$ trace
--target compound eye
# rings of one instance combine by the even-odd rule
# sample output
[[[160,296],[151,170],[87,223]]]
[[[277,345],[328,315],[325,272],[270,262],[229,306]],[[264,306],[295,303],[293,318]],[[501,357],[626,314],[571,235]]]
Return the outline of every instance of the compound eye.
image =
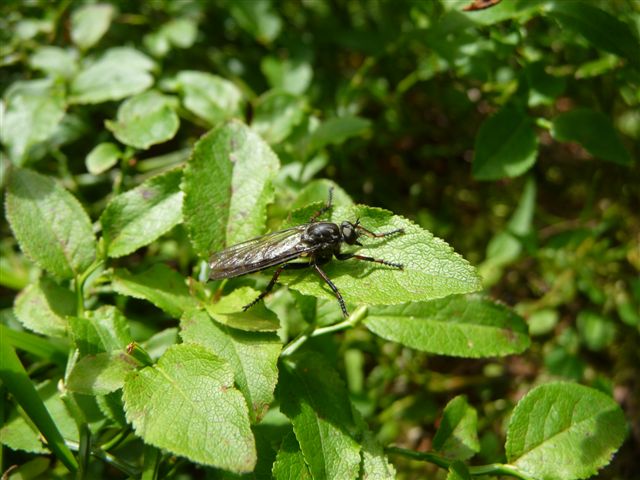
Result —
[[[351,223],[344,221],[341,226],[341,232],[345,242],[350,245],[355,243],[357,239],[357,234],[354,227]]]

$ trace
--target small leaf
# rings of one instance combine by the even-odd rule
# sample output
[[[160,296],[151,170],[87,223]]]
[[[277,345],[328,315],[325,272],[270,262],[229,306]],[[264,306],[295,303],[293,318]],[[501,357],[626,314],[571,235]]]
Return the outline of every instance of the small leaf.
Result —
[[[177,75],[175,87],[182,95],[185,108],[194,114],[205,120],[212,126],[216,126],[222,122],[234,118],[241,118],[244,101],[240,90],[231,82],[221,77],[204,72],[192,71],[182,71]]]
[[[188,18],[177,18],[166,23],[160,30],[160,34],[166,37],[173,46],[184,49],[189,48],[194,44],[198,32],[196,23],[192,20]]]
[[[2,117],[2,125],[0,129],[0,140],[6,145],[8,153],[14,164],[21,166],[27,162],[30,148],[39,143],[49,139],[56,130],[64,116],[66,107],[65,102],[64,85],[51,79],[40,79],[42,80],[21,81],[13,83],[6,91],[4,95],[4,105],[0,104],[0,113]]]
[[[306,463],[299,444],[292,431],[284,437],[273,466],[272,473],[274,480],[312,480],[313,478]]]
[[[313,70],[307,58],[278,58],[271,56],[263,57],[261,64],[261,69],[272,88],[290,93],[296,95],[301,95],[306,91],[313,77]]]
[[[229,4],[229,12],[237,23],[245,30],[262,43],[270,43],[279,35],[282,25],[282,20],[276,11],[274,11],[271,0],[254,0],[250,2],[233,2]]]
[[[22,251],[50,273],[60,278],[71,278],[85,271],[94,260],[96,252],[96,243],[90,219],[76,198],[50,178],[26,169],[15,169],[11,174],[6,196],[7,218]]]
[[[124,349],[132,340],[129,330],[129,321],[121,312],[111,305],[106,305],[95,310],[86,312],[84,318],[69,316],[68,319],[71,336],[81,356]]]
[[[578,331],[583,341],[590,350],[599,351],[609,346],[616,339],[617,328],[614,322],[610,318],[587,310],[583,310],[578,313],[576,320]]]
[[[71,39],[81,50],[85,50],[96,44],[108,30],[115,12],[114,6],[107,4],[94,4],[84,6],[75,10],[71,16]]]
[[[303,119],[304,115],[305,102],[303,98],[292,94],[275,90],[270,90],[257,99],[254,110],[254,116],[252,124],[252,128],[260,134],[268,143],[273,145],[282,142]]]
[[[134,358],[123,351],[115,351],[107,353],[105,352],[85,356],[75,363],[71,371],[68,376],[66,385],[69,390],[78,393],[86,395],[105,395],[115,391],[123,387],[127,374],[140,366],[140,365]]]
[[[175,169],[168,172],[150,178],[137,187],[113,198],[108,204],[100,218],[108,256],[113,257],[119,257],[130,254],[139,248],[149,244],[170,230],[182,221],[182,201],[183,195],[179,188],[182,177],[182,169]]]
[[[532,119],[516,107],[507,105],[496,114],[485,121],[480,128],[476,138],[473,165],[473,176],[479,180],[497,180],[507,177],[516,177],[526,172],[536,161],[538,145],[538,140],[534,131]]]
[[[87,156],[85,162],[86,167],[90,174],[97,175],[103,173],[115,166],[121,157],[122,153],[115,144],[108,142],[104,143],[101,143],[95,146]]]
[[[221,325],[213,321],[206,312],[198,311],[186,312],[181,321],[181,337],[186,342],[196,343],[205,347],[214,352],[229,363],[233,370],[236,384],[245,397],[248,405],[252,423],[257,423],[266,412],[273,399],[273,393],[278,377],[277,361],[281,348],[281,343],[278,336],[274,333],[248,333]]]
[[[140,93],[150,87],[153,83],[153,76],[149,73],[155,66],[152,60],[137,50],[127,47],[117,47],[107,50],[101,58],[82,69],[72,82],[70,102],[81,104],[95,104],[113,100],[119,100]]]
[[[314,152],[330,144],[336,145],[340,145],[349,138],[361,135],[369,129],[371,125],[370,121],[361,117],[351,116],[346,116],[342,117],[334,117],[324,122],[316,129],[312,132],[307,141],[307,154]]]
[[[189,344],[171,346],[155,366],[130,373],[124,385],[124,400],[127,418],[145,442],[204,465],[212,466],[239,473],[252,471],[256,463],[256,451],[245,400],[240,392],[233,387],[233,373],[227,363],[215,356],[202,346]]]
[[[196,299],[192,297],[186,284],[186,279],[176,272],[163,264],[155,264],[149,269],[139,274],[132,274],[122,268],[114,271],[112,282],[113,289],[120,294],[147,300],[166,312],[174,318],[179,318],[184,312],[199,307]]]
[[[179,127],[179,119],[171,104],[173,99],[154,91],[148,91],[129,98],[119,106],[116,123],[108,120],[104,123],[114,134],[119,141],[127,145],[143,150],[147,150],[150,146],[168,141],[174,137]]]
[[[54,46],[44,45],[37,48],[32,55],[31,54],[28,59],[30,68],[42,71],[52,76],[59,76],[66,79],[74,76],[78,68],[77,59],[78,61],[78,51],[72,48],[66,49]]]
[[[277,316],[271,311],[266,308],[262,302],[255,305],[245,312],[242,308],[247,305],[257,298],[260,292],[248,287],[242,287],[223,297],[215,303],[207,303],[205,307],[210,316],[220,324],[235,328],[240,330],[258,332],[274,332],[278,330],[280,326]]]
[[[296,437],[299,443],[306,462],[314,478],[338,478],[346,480],[357,478],[360,464],[360,447],[354,438],[357,429],[352,413],[352,407],[345,386],[332,365],[328,364],[325,358],[315,353],[306,353],[297,357],[294,363],[288,363],[281,369],[276,394],[280,401],[282,412],[291,419]]]
[[[554,119],[551,133],[556,140],[565,142],[572,141],[579,143],[593,156],[621,165],[630,165],[633,160],[618,136],[609,118],[600,112],[584,108],[579,108],[559,115]]]
[[[599,48],[627,59],[636,69],[640,68],[640,57],[638,53],[640,49],[640,42],[628,24],[624,22],[607,12],[587,2],[570,2],[557,0],[552,2],[549,14],[558,20],[562,25],[583,35],[590,43]]]
[[[408,220],[384,210],[360,205],[333,208],[330,220],[339,224],[345,220],[354,221],[359,218],[363,227],[375,232],[386,232],[402,227],[405,233],[386,238],[374,238],[360,237],[364,247],[348,247],[343,250],[403,264],[403,270],[374,263],[352,259],[344,261],[334,260],[321,267],[341,292],[346,302],[373,304],[394,304],[435,299],[456,293],[469,293],[481,289],[481,284],[474,268],[447,244]],[[284,272],[280,278],[282,282],[304,294],[335,299],[335,295],[321,278],[310,269]],[[292,214],[292,224],[305,223],[317,206],[311,206]]]
[[[614,400],[598,391],[581,385],[568,383],[554,383],[539,386],[530,391],[517,405],[512,415],[507,432],[506,452],[509,462],[532,477],[544,480],[565,480],[590,477],[611,461],[612,456],[621,445],[626,435],[626,422],[623,412]]]
[[[183,207],[184,222],[195,250],[202,258],[208,258],[210,254],[227,246],[255,237],[263,232],[266,219],[266,207],[274,195],[271,183],[279,167],[279,160],[267,144],[253,131],[239,122],[231,122],[215,129],[204,136],[196,143],[193,153],[185,169],[182,189],[185,195]]]
[[[434,449],[450,459],[459,460],[466,460],[474,456],[480,449],[480,444],[478,439],[477,424],[477,411],[472,407],[468,403],[464,396],[457,396],[448,403],[444,410],[442,419],[439,427],[433,440],[433,445]]]
[[[65,337],[67,333],[67,321],[66,316],[74,314],[76,310],[75,295],[69,290],[59,285],[50,279],[43,277],[36,283],[28,285],[16,298],[14,312],[21,324],[28,329],[41,334],[54,337]]]
[[[394,341],[418,350],[437,354],[473,358],[509,355],[522,352],[529,346],[530,342],[527,332],[527,327],[522,318],[506,307],[479,296],[473,295],[466,296],[455,295],[433,301],[382,307],[371,307],[365,322],[367,328],[387,340]]]

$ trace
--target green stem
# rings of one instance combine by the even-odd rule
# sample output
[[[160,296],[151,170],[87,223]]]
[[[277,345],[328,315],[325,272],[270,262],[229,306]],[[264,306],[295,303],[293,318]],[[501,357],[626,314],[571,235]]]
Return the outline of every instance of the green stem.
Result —
[[[333,325],[316,329],[312,326],[292,341],[282,350],[281,357],[290,356],[297,350],[310,338],[355,327],[361,321],[366,317],[368,311],[366,306],[362,305],[355,310],[348,318],[343,321]]]
[[[118,469],[131,477],[136,478],[140,477],[140,472],[137,468],[122,461],[110,454],[100,449],[95,448],[90,451],[91,455]],[[68,448],[73,451],[79,451],[80,445],[76,442],[68,440],[65,443]]]
[[[76,307],[77,309],[76,313],[78,317],[83,317],[85,312],[84,299],[84,287],[87,280],[91,274],[103,264],[103,260],[99,259],[93,262],[84,272],[75,278],[76,301],[77,303]]]
[[[496,475],[504,475],[514,477],[523,480],[535,480],[535,478],[528,475],[512,465],[495,463],[486,465],[476,466],[469,467],[469,471],[472,476]],[[385,448],[385,452],[391,454],[398,454],[410,458],[431,463],[443,468],[448,469],[453,462],[441,456],[428,452],[419,452],[399,447],[392,446]]]

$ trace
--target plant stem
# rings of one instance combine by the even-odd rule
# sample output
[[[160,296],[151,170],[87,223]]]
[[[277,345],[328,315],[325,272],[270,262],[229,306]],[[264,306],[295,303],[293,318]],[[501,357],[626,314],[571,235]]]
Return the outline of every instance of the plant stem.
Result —
[[[124,462],[112,455],[100,449],[94,448],[89,452],[93,456],[118,469],[131,477],[138,478],[140,474],[139,470],[135,467]],[[77,451],[81,447],[77,442],[66,440],[66,446],[73,451]]]
[[[512,465],[495,463],[486,465],[476,466],[469,467],[469,471],[472,476],[497,475],[505,475],[514,477],[523,480],[536,480]],[[406,457],[431,463],[443,468],[448,469],[453,462],[441,456],[428,452],[419,452],[412,450],[399,447],[390,446],[385,448],[385,452],[391,454],[398,454]]]
[[[325,327],[315,329],[313,326],[306,330],[292,341],[282,350],[281,357],[290,356],[297,350],[310,338],[355,327],[362,319],[366,317],[368,311],[366,306],[362,305],[355,310],[348,318],[341,322]]]

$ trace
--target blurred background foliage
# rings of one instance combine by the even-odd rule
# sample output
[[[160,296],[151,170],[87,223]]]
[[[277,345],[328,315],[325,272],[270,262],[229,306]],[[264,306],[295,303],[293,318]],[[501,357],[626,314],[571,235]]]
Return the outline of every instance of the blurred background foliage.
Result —
[[[482,461],[501,461],[504,424],[515,402],[535,384],[558,378],[577,381],[610,393],[621,404],[631,424],[628,440],[599,478],[634,478],[640,468],[637,456],[640,446],[640,170],[638,162],[640,131],[640,2],[633,0],[506,0],[489,9],[463,13],[466,0],[397,1],[297,0],[272,1],[121,1],[106,3],[83,20],[79,11],[84,2],[4,1],[0,7],[0,88],[4,91],[2,181],[11,161],[60,178],[96,221],[110,197],[186,160],[195,141],[214,124],[231,117],[246,121],[270,143],[283,164],[270,220],[274,226],[285,217],[299,194],[315,178],[331,178],[359,203],[386,208],[411,219],[448,242],[478,268],[491,295],[514,308],[527,319],[534,342],[525,354],[501,360],[471,360],[434,357],[383,341],[360,329],[347,332],[344,342],[327,346],[346,373],[351,393],[383,444],[393,442],[411,448],[429,450],[440,410],[454,395],[465,394],[479,411]],[[118,130],[120,100],[153,86],[179,116],[179,127],[164,142],[139,146],[126,139],[127,126]],[[0,299],[4,323],[17,327],[11,311],[16,293],[39,275],[36,267],[21,254],[6,223],[2,224]],[[153,244],[113,263],[135,270],[163,261],[190,275],[196,261],[180,225]],[[118,59],[128,92],[99,85],[104,72],[86,73],[110,48],[130,46],[147,57]],[[117,296],[114,301],[133,319],[133,335],[141,340],[172,323],[145,320],[154,307]],[[423,478],[425,464],[394,458],[402,478]],[[123,144],[90,160],[86,157],[101,141]],[[41,99],[32,104],[19,95],[28,88]],[[9,105],[34,114],[19,121]],[[47,85],[16,83],[47,78]],[[208,72],[216,77],[201,78],[187,71]]]

